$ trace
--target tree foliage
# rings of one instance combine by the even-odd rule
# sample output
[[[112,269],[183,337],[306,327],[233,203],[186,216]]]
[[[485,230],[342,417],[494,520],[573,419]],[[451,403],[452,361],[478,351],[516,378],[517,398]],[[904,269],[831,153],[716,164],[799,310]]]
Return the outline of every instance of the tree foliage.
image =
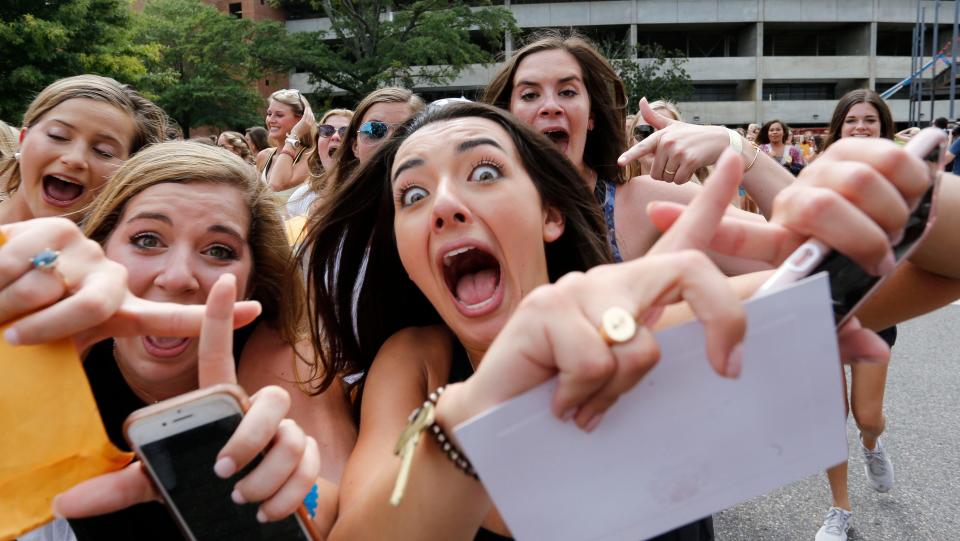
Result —
[[[150,45],[133,45],[130,32],[131,13],[129,0],[4,0],[0,5],[0,84],[0,118],[17,125],[24,111],[36,93],[57,79],[84,73],[94,73],[113,77],[123,82],[136,84],[146,75],[145,60],[156,57],[156,48]]]
[[[144,86],[160,106],[189,134],[189,129],[197,126],[238,127],[262,122],[257,113],[263,101],[255,87],[256,80],[271,71],[270,60],[277,56],[277,50],[284,47],[285,29],[275,22],[256,22],[245,19],[237,19],[197,0],[147,0],[141,13],[136,18],[135,43],[156,46],[159,54],[146,65],[150,73]]]
[[[650,101],[661,99],[677,102],[687,99],[694,93],[691,79],[685,68],[687,59],[681,51],[668,51],[658,45],[639,45],[636,49],[636,54],[630,54],[629,48],[611,51],[609,46],[605,47],[608,58],[612,58],[611,62],[626,86],[628,103],[632,107],[636,107],[641,97],[646,97]]]
[[[323,13],[330,21],[330,30],[296,33],[290,37],[295,46],[286,62],[290,67],[310,74],[311,81],[321,87],[320,94],[328,94],[339,88],[356,101],[374,89],[387,85],[396,85],[411,88],[417,86],[438,86],[449,83],[469,64],[486,64],[495,61],[494,54],[470,40],[471,31],[494,43],[501,43],[506,32],[516,32],[516,25],[512,14],[507,8],[487,6],[488,2],[469,2],[457,0],[422,0],[398,2],[386,0],[272,0],[272,4],[287,7],[310,7]]]

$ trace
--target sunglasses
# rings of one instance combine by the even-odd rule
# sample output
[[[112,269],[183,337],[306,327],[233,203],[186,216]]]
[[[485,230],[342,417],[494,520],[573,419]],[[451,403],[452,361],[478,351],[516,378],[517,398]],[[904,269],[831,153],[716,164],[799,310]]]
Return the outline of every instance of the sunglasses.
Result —
[[[651,135],[655,131],[653,127],[649,125],[638,125],[633,128],[632,135],[635,141],[639,143],[647,137]]]
[[[328,124],[324,124],[317,127],[319,137],[327,138],[332,136],[334,133],[338,133],[342,139],[346,130],[345,126],[338,128]]]
[[[382,121],[372,120],[363,123],[358,130],[358,134],[367,141],[377,141],[385,137],[390,130],[390,126]]]

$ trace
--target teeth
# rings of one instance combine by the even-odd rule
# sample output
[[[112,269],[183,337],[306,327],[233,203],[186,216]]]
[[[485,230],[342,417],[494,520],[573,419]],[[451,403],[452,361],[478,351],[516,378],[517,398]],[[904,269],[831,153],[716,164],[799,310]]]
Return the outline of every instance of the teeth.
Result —
[[[444,265],[448,267],[452,265],[452,258],[456,256],[474,249],[473,247],[461,247],[463,248],[456,249],[446,253],[443,257],[443,261]]]
[[[71,179],[64,178],[60,176],[56,175],[48,175],[59,180],[63,182],[77,185],[81,185],[81,184]]]

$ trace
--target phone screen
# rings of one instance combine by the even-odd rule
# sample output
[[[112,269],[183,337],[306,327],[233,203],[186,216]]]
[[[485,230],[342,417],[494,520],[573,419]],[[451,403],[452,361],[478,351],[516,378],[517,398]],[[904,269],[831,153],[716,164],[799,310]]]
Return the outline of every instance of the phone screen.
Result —
[[[235,484],[254,468],[259,461],[260,457],[228,479],[222,479],[215,475],[213,468],[217,455],[240,423],[241,416],[237,414],[169,436],[163,439],[143,444],[140,448],[141,453],[188,528],[195,540],[308,540],[295,515],[281,521],[260,524],[256,519],[258,504],[236,505],[230,496]]]
[[[828,271],[835,320],[839,325],[881,278],[870,274],[850,259],[839,252],[832,251],[823,260],[809,275],[814,275],[822,271]],[[895,259],[898,263],[910,253],[911,248],[922,238],[932,211],[934,193],[936,185],[935,182],[926,192],[916,208],[910,215],[906,224],[902,240],[891,248]]]

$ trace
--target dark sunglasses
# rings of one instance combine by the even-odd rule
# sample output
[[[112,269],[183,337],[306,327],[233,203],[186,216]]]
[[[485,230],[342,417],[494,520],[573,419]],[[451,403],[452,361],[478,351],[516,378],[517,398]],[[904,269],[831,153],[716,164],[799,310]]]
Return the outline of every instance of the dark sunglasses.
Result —
[[[358,131],[358,134],[371,141],[379,140],[385,137],[389,131],[389,126],[384,122],[376,120],[372,120],[366,122],[361,125]]]
[[[319,137],[327,138],[332,136],[335,132],[339,134],[342,139],[346,130],[345,126],[336,129],[333,125],[324,124],[317,127]]]
[[[654,128],[649,125],[638,125],[633,128],[632,135],[636,142],[640,142],[655,132]]]

